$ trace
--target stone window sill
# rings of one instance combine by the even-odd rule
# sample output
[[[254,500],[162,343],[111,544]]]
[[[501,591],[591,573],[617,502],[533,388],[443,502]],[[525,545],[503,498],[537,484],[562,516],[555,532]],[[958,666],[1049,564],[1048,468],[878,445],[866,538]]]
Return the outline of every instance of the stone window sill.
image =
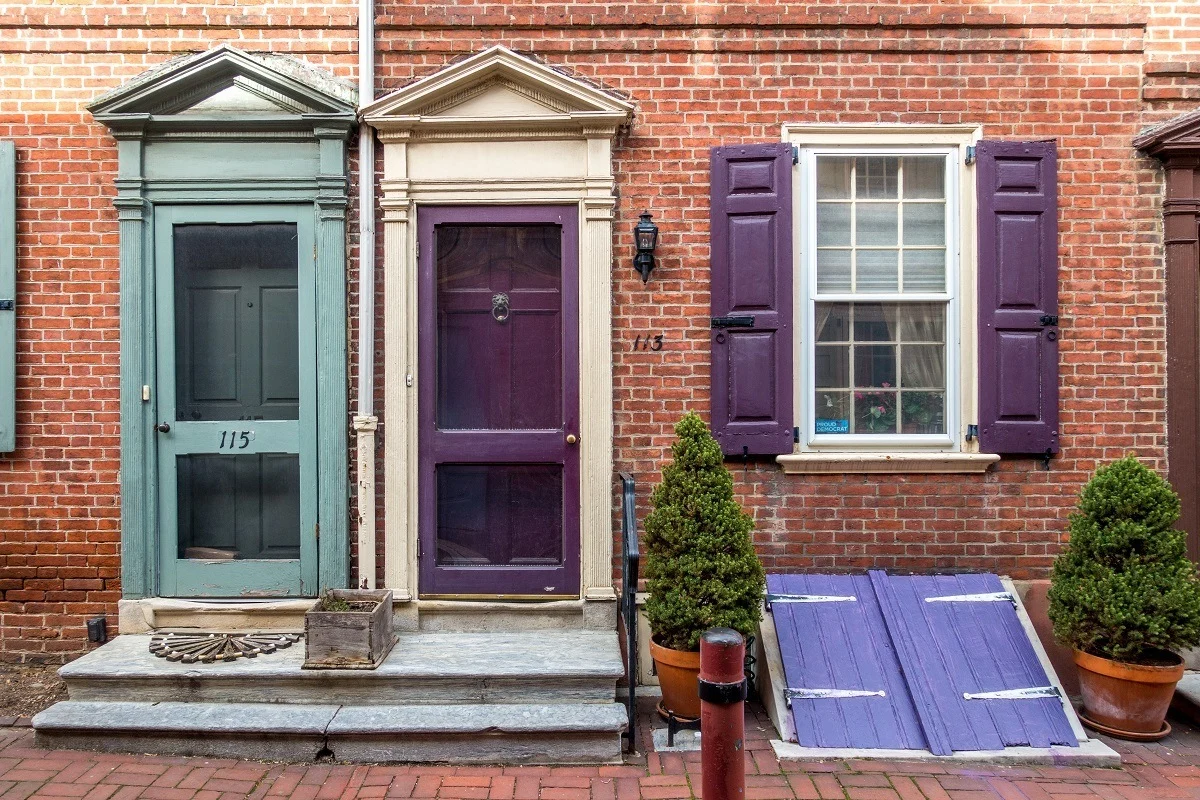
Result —
[[[1000,460],[999,455],[976,453],[834,453],[808,452],[806,453],[779,455],[776,460],[785,473],[793,474],[882,473],[981,473],[987,471],[992,464]]]

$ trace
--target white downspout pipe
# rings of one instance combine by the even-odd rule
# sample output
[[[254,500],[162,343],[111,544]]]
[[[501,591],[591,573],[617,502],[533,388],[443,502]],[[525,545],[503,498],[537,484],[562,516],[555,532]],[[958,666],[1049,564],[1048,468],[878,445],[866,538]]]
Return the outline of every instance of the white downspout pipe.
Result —
[[[376,586],[375,439],[378,420],[374,413],[375,315],[375,154],[373,129],[362,122],[359,132],[359,195],[358,212],[359,270],[358,315],[359,332],[358,341],[357,411],[353,420],[356,437],[358,527],[357,538],[359,588],[372,589]],[[359,0],[358,23],[358,46],[359,108],[364,108],[374,101],[374,0]]]

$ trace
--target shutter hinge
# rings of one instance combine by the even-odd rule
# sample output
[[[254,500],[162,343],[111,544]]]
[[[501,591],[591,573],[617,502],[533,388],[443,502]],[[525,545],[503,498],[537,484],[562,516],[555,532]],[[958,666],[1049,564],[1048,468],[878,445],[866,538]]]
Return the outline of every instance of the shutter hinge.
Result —
[[[965,164],[969,165],[974,163],[976,159],[976,146],[972,145],[966,146],[965,160]]]
[[[799,149],[797,145],[792,145],[791,152],[792,150],[792,161],[793,165],[798,164],[799,158]]]
[[[966,441],[970,442],[977,438],[979,434],[978,424],[967,424]]]
[[[799,444],[800,440],[800,430],[798,426],[793,427],[793,443]]]
[[[420,256],[420,241],[417,241],[415,245],[415,250],[416,250],[415,254],[418,259]]]
[[[1039,321],[1042,326],[1059,326],[1059,316],[1056,314],[1046,314],[1039,317]]]
[[[0,311],[11,311],[15,310],[15,300],[11,299],[0,299]]]
[[[314,523],[314,538],[319,541],[320,530],[319,526],[319,522]]]

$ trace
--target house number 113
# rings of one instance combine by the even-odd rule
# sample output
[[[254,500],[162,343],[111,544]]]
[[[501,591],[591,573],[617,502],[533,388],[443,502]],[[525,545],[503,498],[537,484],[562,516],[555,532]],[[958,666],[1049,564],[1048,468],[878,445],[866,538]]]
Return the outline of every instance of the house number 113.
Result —
[[[252,431],[244,431],[222,431],[219,449],[239,450],[248,448],[250,442],[254,437]]]
[[[660,351],[663,347],[665,335],[661,334],[652,336],[648,334],[643,337],[640,333],[635,340],[632,349],[636,351],[639,350]]]

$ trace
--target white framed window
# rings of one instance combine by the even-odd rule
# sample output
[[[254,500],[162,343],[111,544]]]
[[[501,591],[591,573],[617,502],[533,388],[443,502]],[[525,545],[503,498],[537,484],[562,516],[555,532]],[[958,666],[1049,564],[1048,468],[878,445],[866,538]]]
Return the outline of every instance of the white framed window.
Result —
[[[972,449],[966,439],[966,416],[975,411],[973,177],[963,164],[967,147],[979,137],[973,127],[871,127],[864,130],[785,128],[785,134],[798,150],[793,174],[795,257],[795,400],[798,455],[857,454],[953,453]]]

